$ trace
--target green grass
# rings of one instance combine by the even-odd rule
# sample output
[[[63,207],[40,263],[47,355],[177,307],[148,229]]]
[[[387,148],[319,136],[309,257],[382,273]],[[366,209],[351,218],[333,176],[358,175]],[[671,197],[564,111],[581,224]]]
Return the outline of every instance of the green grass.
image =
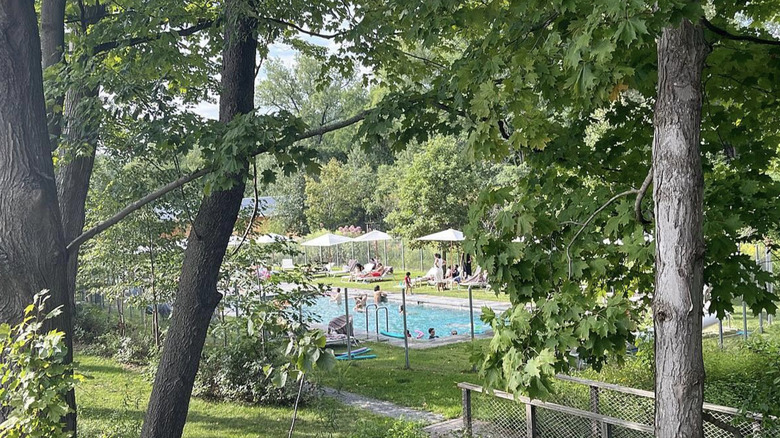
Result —
[[[320,373],[314,375],[314,379],[324,385],[392,402],[400,405],[437,412],[451,419],[461,414],[461,392],[456,386],[458,382],[481,383],[479,377],[470,371],[469,355],[472,348],[468,342],[422,350],[410,350],[411,370],[404,370],[404,349],[381,343],[365,343],[378,357],[372,360],[339,363],[336,370],[328,374]],[[716,339],[709,338],[703,341],[706,374],[705,391],[705,401],[739,408],[768,364],[764,358],[750,351],[740,339],[732,339],[728,341],[725,349],[718,348]],[[575,374],[585,378],[653,391],[653,374],[651,368],[633,359],[624,364],[609,363],[599,373],[589,369]],[[769,330],[769,337],[780,337],[780,323],[775,323]],[[489,340],[480,340],[475,343],[477,348],[485,348]]]
[[[401,405],[439,413],[449,418],[455,418],[461,414],[461,390],[456,387],[458,382],[469,382],[478,383],[478,376],[471,372],[469,357],[471,349],[470,343],[464,342],[456,344],[421,350],[410,350],[410,360],[411,370],[404,370],[404,349],[380,343],[365,343],[378,358],[370,360],[338,363],[336,370],[326,373],[316,373],[314,379],[323,385],[389,401]],[[476,341],[477,348],[482,348],[489,341]]]
[[[333,277],[321,277],[314,279],[317,283],[329,285],[333,287],[338,287],[352,289],[372,290],[375,285],[379,285],[384,290],[390,292],[401,292],[399,284],[403,279],[406,274],[399,271],[393,274],[392,279],[370,283],[353,282],[342,279],[341,276]],[[468,298],[468,292],[466,288],[457,289],[457,287],[451,290],[437,291],[435,287],[427,285],[419,285],[413,289],[413,293],[437,296],[463,298]],[[472,289],[473,298],[477,299],[502,302],[509,302],[509,296],[503,294],[498,296],[491,290],[486,292],[484,289]],[[425,273],[421,271],[411,271],[412,278],[421,277]]]
[[[110,360],[91,356],[77,355],[78,370],[91,378],[77,387],[77,399],[79,406],[79,435],[83,437],[112,436],[137,436],[151,389],[151,384],[140,372],[127,369]],[[292,407],[265,407],[207,401],[193,398],[190,405],[184,436],[189,438],[224,437],[229,438],[286,437],[290,426]],[[324,436],[347,437],[357,421],[384,421],[368,413],[349,408],[329,399],[322,399],[314,405],[304,407],[299,411],[295,436],[306,437]],[[328,420],[335,420],[335,428],[328,425]]]

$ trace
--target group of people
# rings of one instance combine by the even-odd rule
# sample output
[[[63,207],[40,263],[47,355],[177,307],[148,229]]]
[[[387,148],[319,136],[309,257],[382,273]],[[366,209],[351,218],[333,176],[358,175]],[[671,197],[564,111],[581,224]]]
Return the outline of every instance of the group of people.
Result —
[[[440,253],[435,253],[433,265],[424,276],[409,281],[410,289],[415,283],[422,282],[433,282],[438,291],[444,291],[451,283],[460,284],[463,280],[467,281],[472,279],[472,259],[470,254],[465,254],[463,258],[463,264],[462,271],[459,265],[445,265],[444,261]]]
[[[358,262],[354,261],[349,270],[349,279],[352,281],[357,281],[379,277],[381,277],[388,272],[391,273],[393,268],[388,266],[384,266],[377,257],[371,259],[369,263],[365,266]]]

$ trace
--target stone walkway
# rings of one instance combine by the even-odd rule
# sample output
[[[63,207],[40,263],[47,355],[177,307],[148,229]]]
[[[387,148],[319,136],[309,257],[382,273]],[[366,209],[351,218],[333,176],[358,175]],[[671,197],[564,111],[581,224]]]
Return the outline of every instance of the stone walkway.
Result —
[[[344,391],[338,391],[332,388],[323,388],[325,395],[331,398],[338,400],[346,405],[357,408],[367,410],[376,414],[396,419],[423,423],[427,425],[444,422],[445,418],[440,414],[403,407],[392,403]]]

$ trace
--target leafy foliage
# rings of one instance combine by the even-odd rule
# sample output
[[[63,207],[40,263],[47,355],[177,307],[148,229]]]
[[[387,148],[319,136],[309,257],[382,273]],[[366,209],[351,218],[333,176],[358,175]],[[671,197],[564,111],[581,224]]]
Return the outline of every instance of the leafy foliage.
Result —
[[[195,395],[260,403],[293,403],[298,392],[290,382],[299,381],[314,368],[329,370],[335,363],[333,352],[325,349],[325,337],[323,332],[309,329],[310,317],[301,311],[302,307],[312,304],[315,298],[322,293],[322,287],[313,283],[305,273],[298,271],[272,273],[264,269],[270,251],[291,251],[283,242],[266,249],[252,244],[242,249],[223,264],[223,277],[220,284],[226,296],[220,305],[223,317],[212,324],[211,333],[215,339],[224,341],[224,345],[216,345],[205,353],[205,359],[196,380]],[[224,318],[225,309],[235,311],[235,317]],[[283,283],[292,287],[282,287]]]
[[[60,314],[61,309],[57,308],[47,312],[46,305],[48,290],[35,295],[33,303],[26,308],[22,322],[13,327],[6,324],[0,325],[0,373],[3,383],[0,389],[0,405],[4,413],[5,420],[0,424],[0,436],[7,438],[38,437],[65,438],[71,434],[63,430],[61,420],[69,411],[65,398],[66,393],[74,388],[81,376],[74,374],[70,365],[65,362],[67,350],[64,344],[64,333],[54,330],[44,333],[44,328],[47,321]]]
[[[736,2],[697,2],[535,1],[519,3],[391,0],[380,10],[367,12],[360,26],[376,35],[395,35],[364,51],[367,63],[388,72],[379,79],[387,91],[376,112],[360,127],[368,137],[386,135],[397,145],[440,133],[461,132],[467,139],[467,149],[474,158],[521,160],[529,176],[494,184],[484,189],[470,211],[467,248],[488,273],[494,289],[510,296],[514,307],[501,315],[484,314],[496,332],[489,353],[478,357],[489,384],[541,396],[549,390],[548,377],[569,367],[571,350],[598,368],[612,355],[620,361],[642,310],[652,297],[654,246],[653,229],[636,216],[636,195],[649,170],[657,55],[655,41],[662,30],[686,18],[698,23],[704,18],[733,32],[772,39],[763,22],[776,20],[777,1],[768,1],[749,6]],[[776,298],[764,285],[778,279],[760,271],[746,256],[739,254],[739,245],[772,234],[780,217],[777,202],[780,186],[766,175],[778,148],[777,117],[765,111],[776,103],[777,46],[723,38],[722,34],[706,33],[713,49],[704,72],[705,99],[702,124],[702,145],[705,176],[705,282],[712,287],[711,308],[722,314],[731,310],[734,296],[742,296],[752,309],[774,311]],[[641,216],[648,217],[650,202],[640,202]]]
[[[397,186],[391,190],[397,198],[397,206],[388,215],[386,219],[393,232],[410,240],[428,234],[448,228],[462,229],[468,220],[468,207],[475,199],[482,184],[490,179],[492,170],[488,165],[469,163],[462,154],[463,142],[447,137],[437,137],[422,145],[420,151],[413,155],[409,161],[398,162]]]

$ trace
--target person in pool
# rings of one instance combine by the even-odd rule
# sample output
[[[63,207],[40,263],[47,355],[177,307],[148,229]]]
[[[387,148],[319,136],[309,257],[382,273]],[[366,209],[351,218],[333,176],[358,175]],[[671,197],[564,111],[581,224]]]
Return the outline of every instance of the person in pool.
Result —
[[[376,305],[378,306],[382,303],[387,302],[387,293],[381,291],[379,285],[378,285],[374,287],[374,300]]]
[[[431,327],[431,328],[428,329],[428,333],[429,335],[428,339],[434,339],[438,338],[438,337],[435,332],[435,329]]]
[[[355,299],[355,305],[353,310],[357,312],[365,312],[368,298],[367,295],[364,294]]]
[[[399,314],[403,314],[405,310],[404,305],[400,305],[402,306],[399,306],[399,310],[398,312]]]
[[[342,304],[343,297],[341,292],[341,288],[336,288],[336,293],[331,295],[330,300],[331,302],[335,302],[338,306]]]
[[[406,336],[409,338],[412,338],[412,335],[408,329],[406,332]]]
[[[453,329],[451,332],[451,335],[458,335],[458,334],[457,330]]]

